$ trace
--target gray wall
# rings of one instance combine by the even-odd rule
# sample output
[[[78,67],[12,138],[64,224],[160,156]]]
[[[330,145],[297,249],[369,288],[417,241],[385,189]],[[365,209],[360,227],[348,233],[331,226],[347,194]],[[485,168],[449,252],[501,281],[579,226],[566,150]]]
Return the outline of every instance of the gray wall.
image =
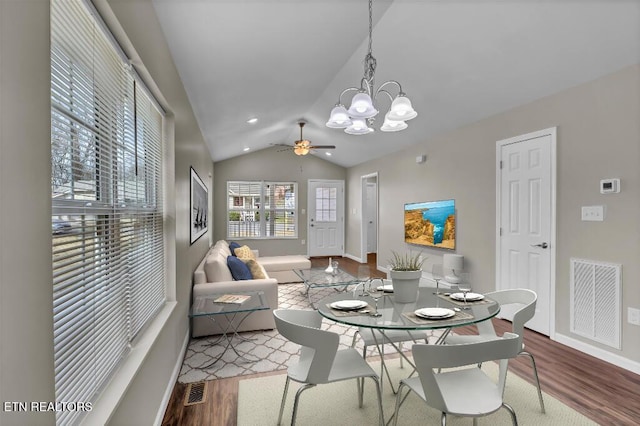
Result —
[[[0,401],[54,401],[51,246],[50,139],[50,67],[49,0],[0,0],[0,180],[0,224],[2,238],[0,264]],[[192,272],[207,250],[210,236],[203,237],[194,245],[189,245],[189,167],[193,166],[210,187],[213,165],[160,29],[150,1],[112,1],[98,0],[97,6],[124,47],[168,112],[167,127],[176,149],[170,153],[176,173],[169,177],[167,237],[175,242],[169,262],[176,272],[169,277],[171,298],[177,300],[177,305],[128,388],[110,422],[115,425],[152,425],[162,405],[166,390],[172,387],[171,375],[181,361],[183,344],[187,335]],[[0,409],[0,425],[30,425],[55,424],[54,413],[10,413]]]
[[[0,248],[0,401],[54,401],[52,289],[51,253],[50,118],[49,5],[49,0],[38,0],[24,2],[0,0],[0,234],[2,241]],[[53,424],[55,420],[53,413],[9,413],[0,408],[0,425]]]
[[[293,181],[298,183],[298,217],[299,231],[297,239],[260,240],[248,240],[232,239],[259,250],[261,255],[300,254],[307,254],[307,215],[300,214],[300,209],[307,209],[307,183],[309,179],[321,179],[346,180],[346,169],[317,157],[313,155],[297,156],[291,151],[282,151],[282,147],[273,147],[215,163],[214,182],[214,240],[227,239],[226,232],[226,182],[230,180],[252,180],[256,179]],[[304,239],[305,245],[300,241]]]
[[[557,126],[557,245],[556,272],[556,332],[580,340],[635,361],[640,361],[640,337],[639,328],[626,322],[626,306],[640,307],[640,294],[638,260],[640,256],[640,119],[640,65],[636,65],[583,85],[578,86],[439,136],[421,142],[401,152],[348,169],[348,212],[355,206],[359,214],[347,216],[347,252],[355,256],[360,254],[360,176],[378,171],[380,208],[378,265],[385,266],[391,249],[402,250],[409,248],[403,241],[403,203],[409,202],[455,198],[458,213],[457,232],[457,253],[465,255],[465,266],[475,278],[477,290],[488,291],[495,288],[495,220],[496,178],[495,163],[496,141],[547,128]],[[571,256],[623,264],[623,348],[620,352],[569,333],[569,260]],[[580,206],[599,204],[606,205],[605,222],[581,222]],[[620,177],[622,190],[619,194],[603,195],[599,193],[600,178]],[[428,265],[441,262],[442,250],[424,249]],[[415,156],[427,153],[427,163],[415,164]]]

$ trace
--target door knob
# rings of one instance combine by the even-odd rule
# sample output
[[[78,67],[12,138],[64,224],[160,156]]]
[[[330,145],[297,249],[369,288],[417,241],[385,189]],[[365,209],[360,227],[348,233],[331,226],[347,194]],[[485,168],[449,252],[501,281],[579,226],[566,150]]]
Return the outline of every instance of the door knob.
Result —
[[[544,249],[548,248],[548,244],[545,242],[542,243],[533,245],[530,246],[534,247],[538,247]]]

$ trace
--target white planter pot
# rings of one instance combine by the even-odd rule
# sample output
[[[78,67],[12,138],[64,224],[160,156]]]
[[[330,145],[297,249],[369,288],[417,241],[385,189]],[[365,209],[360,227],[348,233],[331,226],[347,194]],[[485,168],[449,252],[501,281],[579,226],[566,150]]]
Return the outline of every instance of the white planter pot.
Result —
[[[417,299],[419,283],[422,276],[422,270],[414,271],[397,271],[391,270],[389,273],[391,279],[394,292],[394,300],[399,303],[408,303],[415,302]]]

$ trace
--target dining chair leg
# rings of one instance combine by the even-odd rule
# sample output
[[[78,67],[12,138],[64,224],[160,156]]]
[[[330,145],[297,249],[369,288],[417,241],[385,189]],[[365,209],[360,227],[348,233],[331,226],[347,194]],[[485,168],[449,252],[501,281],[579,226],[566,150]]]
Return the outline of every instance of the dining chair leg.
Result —
[[[316,386],[315,384],[305,384],[296,392],[296,396],[295,396],[293,409],[291,426],[295,426],[296,419],[299,400],[301,393],[306,390]]]
[[[446,413],[442,412],[441,417],[441,426],[446,426]]]
[[[536,381],[537,390],[542,414],[546,413],[539,379],[537,368],[533,355],[526,351],[523,351],[518,354],[520,355],[524,355],[530,358],[533,371],[534,377]]]
[[[359,408],[362,408],[363,406],[364,383],[364,378],[356,378],[357,383],[358,399]]]
[[[478,425],[478,421],[477,417],[474,417],[473,420],[473,426],[477,426]]]
[[[356,343],[357,339],[357,337],[359,333],[358,331],[355,331],[354,335],[353,335],[351,347],[354,348],[355,348]]]
[[[372,376],[370,377],[374,380],[376,387],[377,395],[378,399],[379,419],[379,424],[380,426],[384,426],[385,422],[384,418],[384,414],[382,400],[382,392],[380,380],[377,376]],[[363,381],[364,383],[364,379],[363,377]]]
[[[513,426],[517,426],[518,424],[516,414],[512,407],[507,404],[503,402],[502,406],[506,408],[509,412],[511,416]]]
[[[281,404],[278,420],[277,425],[280,425],[281,423],[284,408],[289,385],[290,383],[290,378],[287,376],[286,380],[283,394]]]
[[[396,395],[396,399],[395,410],[393,416],[393,426],[397,426],[399,413],[399,410],[404,400],[402,397],[402,390],[404,386],[406,386],[404,382],[401,381],[399,385],[398,390]],[[411,392],[410,390],[407,392]]]

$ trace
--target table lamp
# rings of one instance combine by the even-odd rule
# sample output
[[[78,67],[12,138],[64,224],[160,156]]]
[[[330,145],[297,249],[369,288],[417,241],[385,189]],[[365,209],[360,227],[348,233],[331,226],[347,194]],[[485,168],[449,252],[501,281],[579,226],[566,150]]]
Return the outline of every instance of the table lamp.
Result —
[[[459,284],[461,281],[460,274],[463,270],[464,258],[462,255],[452,254],[445,254],[443,257],[443,266],[445,278],[446,281],[453,284]]]

